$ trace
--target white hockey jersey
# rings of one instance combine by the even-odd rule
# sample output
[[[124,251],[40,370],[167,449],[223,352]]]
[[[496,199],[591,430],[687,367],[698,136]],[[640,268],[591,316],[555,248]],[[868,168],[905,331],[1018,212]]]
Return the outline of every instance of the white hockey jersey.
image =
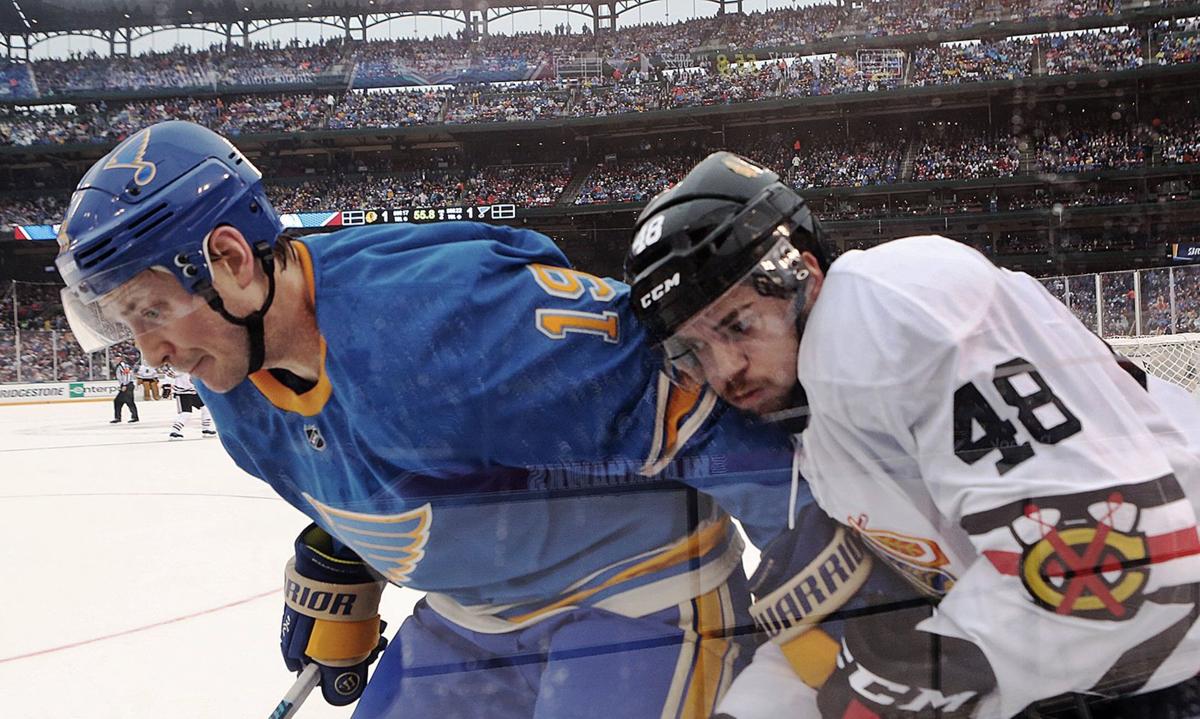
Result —
[[[1200,564],[1194,503],[1200,492],[1199,413],[1184,390],[1151,379],[1150,392],[1118,364],[1110,350],[1032,277],[996,268],[975,250],[939,236],[909,238],[846,254],[833,265],[805,329],[798,358],[799,379],[808,396],[811,418],[798,443],[797,463],[819,503],[832,518],[856,528],[865,542],[924,591],[944,599],[922,629],[975,642],[987,656],[997,677],[997,691],[979,707],[978,716],[1012,716],[1031,702],[1069,692],[1128,693],[1170,686],[1200,671],[1200,631],[1197,627]]]
[[[188,372],[175,371],[172,376],[173,391],[177,395],[183,395],[187,394],[192,395],[198,394]]]

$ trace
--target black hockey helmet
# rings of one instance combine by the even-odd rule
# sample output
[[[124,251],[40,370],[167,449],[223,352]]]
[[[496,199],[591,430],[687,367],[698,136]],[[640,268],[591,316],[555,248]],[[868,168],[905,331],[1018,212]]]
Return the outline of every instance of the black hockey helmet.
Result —
[[[630,284],[634,311],[656,343],[661,344],[687,321],[748,275],[783,239],[798,250],[812,252],[824,272],[828,267],[828,255],[823,247],[821,228],[802,197],[782,182],[777,174],[732,152],[714,152],[694,167],[678,184],[654,197],[637,218],[633,243],[625,264],[626,281]]]

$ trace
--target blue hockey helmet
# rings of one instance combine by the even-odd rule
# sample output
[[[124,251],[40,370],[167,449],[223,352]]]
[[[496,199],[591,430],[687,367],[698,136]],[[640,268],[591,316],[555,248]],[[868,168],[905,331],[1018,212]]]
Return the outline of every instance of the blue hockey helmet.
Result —
[[[60,249],[56,265],[66,284],[62,300],[74,334],[86,351],[97,351],[132,336],[127,328],[102,317],[96,302],[143,271],[153,268],[169,271],[189,293],[198,294],[230,321],[245,325],[245,318],[230,318],[213,290],[205,243],[212,230],[223,225],[235,226],[247,239],[257,256],[267,264],[283,226],[266,197],[260,171],[226,139],[203,126],[183,121],[167,121],[144,128],[121,143],[87,172],[75,189],[57,235]]]

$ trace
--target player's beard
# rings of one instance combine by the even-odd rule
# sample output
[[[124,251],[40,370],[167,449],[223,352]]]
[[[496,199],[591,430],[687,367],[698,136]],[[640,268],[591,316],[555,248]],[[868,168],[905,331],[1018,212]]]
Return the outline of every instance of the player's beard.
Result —
[[[809,412],[807,396],[799,380],[798,367],[793,375],[794,382],[786,399],[759,413],[762,419],[766,422],[779,425],[791,434],[799,434],[807,426]],[[793,301],[794,323],[797,341],[797,355],[812,308],[815,303],[815,298],[806,302],[807,281],[801,281]],[[798,364],[798,355],[794,360],[794,364]]]

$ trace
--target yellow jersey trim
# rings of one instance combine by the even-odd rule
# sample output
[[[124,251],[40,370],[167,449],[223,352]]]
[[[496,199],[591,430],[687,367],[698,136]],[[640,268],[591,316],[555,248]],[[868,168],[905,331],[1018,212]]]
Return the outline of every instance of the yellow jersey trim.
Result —
[[[575,592],[537,610],[508,618],[512,623],[522,623],[562,608],[581,604],[594,595],[628,580],[654,573],[697,557],[702,557],[718,545],[729,532],[729,520],[727,516],[706,526],[702,526],[695,532],[653,557],[623,570],[599,585]]]

